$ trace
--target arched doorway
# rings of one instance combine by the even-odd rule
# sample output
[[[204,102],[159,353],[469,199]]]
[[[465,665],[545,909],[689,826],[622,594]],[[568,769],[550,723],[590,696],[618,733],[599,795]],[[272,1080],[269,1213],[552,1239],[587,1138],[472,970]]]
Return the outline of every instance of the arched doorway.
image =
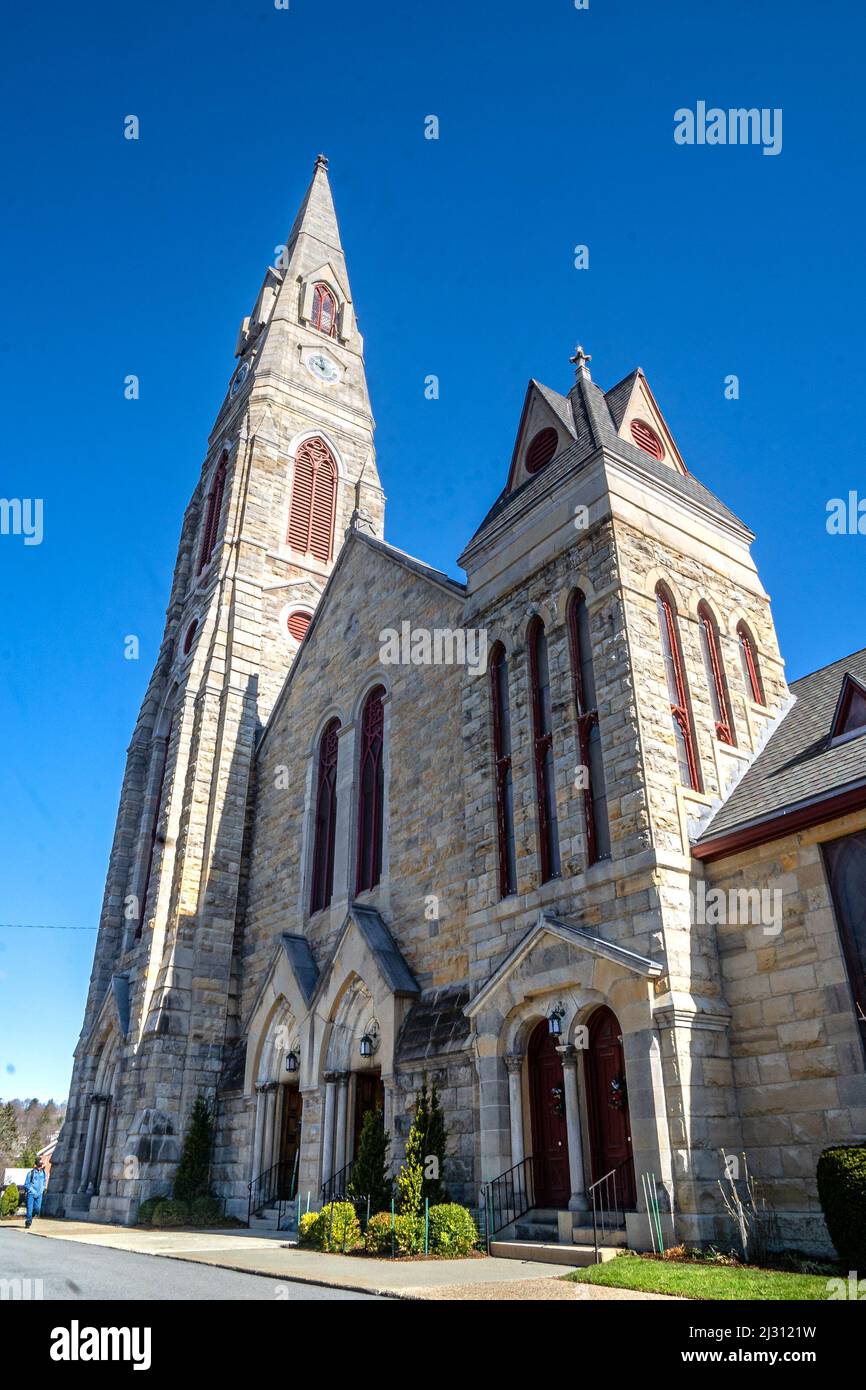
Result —
[[[534,1028],[527,1051],[534,1168],[535,1206],[561,1209],[567,1206],[570,1196],[570,1182],[564,1082],[562,1061],[556,1049],[557,1037],[550,1033],[546,1018]]]
[[[592,1171],[592,1182],[598,1181],[612,1170],[617,1169],[617,1193],[623,1207],[628,1211],[635,1207],[635,1184],[624,1060],[620,1028],[617,1018],[608,1007],[602,1006],[593,1013],[589,1021],[585,1069]]]

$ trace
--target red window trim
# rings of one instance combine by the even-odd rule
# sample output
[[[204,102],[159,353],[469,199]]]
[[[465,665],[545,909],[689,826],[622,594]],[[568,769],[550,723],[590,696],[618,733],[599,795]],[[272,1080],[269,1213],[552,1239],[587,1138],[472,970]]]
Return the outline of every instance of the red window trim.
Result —
[[[655,592],[662,606],[673,665],[677,697],[677,704],[671,703],[671,713],[682,731],[686,752],[691,790],[700,792],[702,787],[689,710],[686,682],[679,636],[671,597],[664,585],[659,585]]]
[[[548,816],[547,805],[548,794],[555,799],[555,785],[548,786],[549,764],[546,757],[552,750],[553,738],[552,729],[544,729],[538,666],[538,641],[540,637],[547,641],[544,625],[540,618],[535,617],[530,624],[527,634],[528,641],[534,758],[539,839],[539,852],[542,884],[559,875],[559,870],[554,870],[554,828]],[[549,654],[548,650],[548,677],[549,673]]]
[[[341,727],[339,719],[334,718],[326,725],[319,742],[314,829],[314,843],[311,884],[310,913],[315,913],[329,906],[332,900],[335,851],[336,817],[336,780],[339,731]]]
[[[721,721],[714,722],[717,740],[736,747],[732,714],[727,686],[724,676],[717,626],[708,605],[702,602],[698,607],[698,617],[706,636],[712,675],[719,709],[722,715]]]
[[[227,467],[227,457],[224,453],[217,468],[208,498],[208,505],[198,568],[198,573],[202,572],[211,560],[219,528],[225,486]]]
[[[510,752],[506,752],[503,745],[503,701],[499,671],[500,665],[505,664],[507,681],[507,660],[504,646],[497,642],[492,651],[489,664],[493,721],[494,762],[497,817],[497,837],[499,888],[501,898],[516,893],[516,883],[513,879],[509,849],[514,847],[513,805],[510,817],[506,794],[506,787],[512,771],[512,760]],[[506,687],[505,701],[509,694]]]
[[[578,745],[580,762],[590,773],[591,781],[589,740],[593,727],[598,725],[598,708],[587,709],[584,696],[581,663],[581,653],[578,620],[579,604],[587,601],[582,591],[576,590],[571,596],[567,610],[571,660],[577,718]],[[587,842],[587,860],[590,865],[600,861],[592,785],[583,788],[584,814]]]
[[[741,621],[736,629],[741,651],[744,657],[751,687],[751,696],[753,703],[765,706],[766,702],[756,654],[754,640],[750,631],[745,622]]]
[[[337,311],[337,300],[329,286],[323,283],[317,283],[314,289],[313,309],[311,319],[312,327],[330,337],[336,336]],[[326,301],[330,301],[331,309],[331,323],[330,328],[322,328],[322,322],[324,306]]]
[[[374,888],[381,880],[383,840],[384,778],[384,686],[377,686],[366,696],[361,719],[361,745],[359,762],[357,811],[358,817],[357,846],[356,893]],[[365,772],[369,763],[372,769],[371,785],[373,798],[368,811]]]

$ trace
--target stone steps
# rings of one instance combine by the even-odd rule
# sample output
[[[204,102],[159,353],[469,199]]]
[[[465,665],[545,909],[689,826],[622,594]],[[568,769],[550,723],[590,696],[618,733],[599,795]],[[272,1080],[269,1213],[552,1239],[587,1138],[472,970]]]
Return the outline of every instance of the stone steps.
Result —
[[[565,1265],[572,1267],[583,1267],[596,1264],[596,1258],[594,1246],[590,1244],[566,1244],[542,1242],[527,1240],[513,1240],[501,1241],[493,1240],[490,1247],[490,1254],[494,1257]],[[599,1262],[607,1262],[617,1256],[617,1248],[606,1245],[599,1249]]]

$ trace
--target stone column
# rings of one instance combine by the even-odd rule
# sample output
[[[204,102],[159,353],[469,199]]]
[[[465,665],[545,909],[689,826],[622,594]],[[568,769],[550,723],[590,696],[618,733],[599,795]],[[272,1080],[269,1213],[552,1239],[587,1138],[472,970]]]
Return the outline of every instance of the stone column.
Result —
[[[93,1145],[88,1179],[85,1191],[91,1195],[96,1193],[98,1187],[108,1111],[109,1097],[101,1096],[93,1096],[93,1103],[96,1110],[96,1117],[94,1125]]]
[[[383,1122],[386,1135],[390,1135],[391,1141],[388,1153],[388,1171],[390,1172],[394,1164],[395,1102],[397,1090],[397,1085],[395,1075],[382,1076],[383,1096]]]
[[[91,1095],[88,1115],[84,1155],[78,1188],[79,1192],[86,1193],[90,1179],[93,1160],[93,1153],[98,1107],[98,1101],[96,1095]]]
[[[348,1108],[348,1095],[349,1073],[343,1073],[338,1076],[337,1089],[336,1114],[336,1134],[334,1148],[334,1160],[333,1164],[334,1172],[340,1171],[348,1161],[346,1155]]]
[[[326,1183],[333,1174],[334,1132],[336,1089],[337,1074],[333,1072],[324,1072],[325,1092],[322,1154],[322,1185]]]
[[[262,1154],[265,1106],[264,1087],[256,1086],[256,1106],[253,1145],[251,1181],[257,1179],[262,1171]]]
[[[511,1153],[513,1167],[524,1160],[523,1104],[522,1099],[522,1074],[523,1056],[516,1054],[510,1054],[503,1057],[508,1075],[508,1082],[510,1117]]]
[[[276,1103],[276,1083],[268,1083],[265,1089],[265,1111],[261,1159],[263,1172],[269,1169],[273,1166],[274,1126]]]
[[[562,1059],[564,1078],[564,1087],[571,1195],[568,1205],[570,1211],[582,1210],[586,1205],[577,1079],[578,1054],[574,1046],[564,1045],[556,1049]]]

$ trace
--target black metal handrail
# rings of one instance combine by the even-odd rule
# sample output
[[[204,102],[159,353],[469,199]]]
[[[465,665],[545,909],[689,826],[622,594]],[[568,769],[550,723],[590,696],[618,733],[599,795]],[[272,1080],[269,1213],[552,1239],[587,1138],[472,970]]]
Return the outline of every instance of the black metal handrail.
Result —
[[[486,1184],[482,1190],[488,1241],[498,1231],[518,1220],[535,1205],[534,1159],[530,1155]]]
[[[350,1160],[344,1167],[322,1184],[321,1194],[323,1206],[332,1201],[345,1199],[355,1160]]]
[[[253,1216],[265,1209],[276,1205],[278,1209],[278,1222],[281,1217],[286,1203],[293,1200],[296,1195],[297,1173],[297,1154],[292,1162],[281,1161],[261,1173],[248,1184],[248,1226]]]
[[[593,1225],[593,1238],[596,1264],[600,1263],[600,1243],[609,1229],[620,1228],[624,1221],[624,1205],[621,1196],[623,1185],[620,1179],[621,1171],[633,1162],[630,1156],[588,1187],[586,1196],[591,1197]]]

